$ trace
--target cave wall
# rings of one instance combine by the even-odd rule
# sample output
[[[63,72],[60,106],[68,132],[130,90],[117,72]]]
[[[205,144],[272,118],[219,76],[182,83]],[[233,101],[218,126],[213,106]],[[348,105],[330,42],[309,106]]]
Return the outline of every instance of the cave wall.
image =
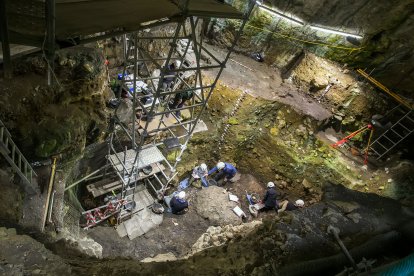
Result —
[[[296,16],[309,24],[316,25],[362,35],[364,39],[358,40],[331,34],[324,33],[310,29],[308,25],[303,26],[297,26],[261,10],[256,7],[242,37],[239,50],[248,53],[255,51],[264,51],[267,57],[267,62],[280,68],[284,68],[291,61],[301,53],[302,49],[313,52],[320,56],[358,68],[375,69],[372,75],[388,87],[412,98],[412,86],[414,82],[414,58],[412,53],[414,46],[414,39],[412,33],[414,22],[414,0],[392,1],[382,0],[378,1],[366,0],[362,1],[318,0],[307,1],[301,0],[270,0],[263,3],[282,12]],[[220,22],[213,33],[217,35],[220,29],[225,28],[231,30],[234,23]],[[248,1],[244,0],[229,0],[228,2],[237,7],[243,9]],[[309,43],[302,41],[319,42],[341,47],[354,48],[356,50],[350,50]],[[225,34],[216,36],[215,40],[225,39]]]
[[[1,106],[0,117],[10,131],[15,141],[21,150],[30,159],[46,158],[52,155],[61,154],[68,156],[73,156],[81,153],[86,145],[94,142],[105,134],[108,115],[105,108],[105,103],[111,92],[106,84],[107,77],[103,57],[99,50],[89,47],[76,47],[59,51],[56,55],[54,76],[55,86],[46,86],[46,73],[47,65],[45,60],[39,55],[26,56],[14,62],[14,76],[11,80],[4,79],[0,80]]]

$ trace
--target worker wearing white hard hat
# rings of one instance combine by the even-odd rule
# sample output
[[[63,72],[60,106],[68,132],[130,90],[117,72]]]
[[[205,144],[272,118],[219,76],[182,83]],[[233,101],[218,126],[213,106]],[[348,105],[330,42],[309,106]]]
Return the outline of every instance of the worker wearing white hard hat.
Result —
[[[211,174],[217,173],[214,178],[215,181],[218,182],[223,179],[226,181],[234,182],[234,180],[233,179],[237,172],[237,170],[232,164],[223,162],[219,161],[221,162],[216,163],[218,164],[208,172],[208,175],[213,175]]]
[[[188,203],[186,199],[186,193],[183,191],[180,192],[171,198],[170,205],[172,213],[175,214],[180,215],[186,213],[188,210]]]
[[[201,188],[201,185],[204,187],[208,187],[208,183],[207,179],[208,173],[208,168],[206,164],[204,163],[203,163],[198,166],[197,166],[193,169],[191,177],[190,176],[189,184],[194,186],[198,188]],[[199,179],[200,181],[201,179],[201,184],[200,183]]]
[[[302,199],[298,199],[293,203],[287,200],[285,200],[279,203],[279,208],[278,213],[280,213],[286,211],[291,211],[296,210],[300,208],[303,208],[305,204],[303,200]]]
[[[264,211],[277,210],[277,208],[278,206],[276,197],[277,195],[274,182],[268,182],[267,185],[267,190],[262,202],[264,205],[264,207],[260,209],[260,211]]]

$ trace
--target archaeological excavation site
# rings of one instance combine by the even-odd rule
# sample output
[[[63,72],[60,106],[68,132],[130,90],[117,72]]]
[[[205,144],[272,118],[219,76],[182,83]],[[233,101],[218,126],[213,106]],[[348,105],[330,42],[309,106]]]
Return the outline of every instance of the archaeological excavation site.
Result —
[[[331,275],[346,276],[379,275],[414,275],[414,0],[128,0],[0,0],[0,275],[281,275]]]

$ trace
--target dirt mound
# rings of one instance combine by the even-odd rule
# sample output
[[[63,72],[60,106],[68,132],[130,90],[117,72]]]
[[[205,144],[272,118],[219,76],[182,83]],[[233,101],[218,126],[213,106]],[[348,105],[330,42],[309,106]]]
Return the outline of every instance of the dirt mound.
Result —
[[[223,188],[215,186],[210,186],[209,188],[201,190],[197,195],[195,202],[195,208],[197,213],[204,218],[209,220],[212,225],[225,225],[229,224],[236,225],[241,224],[241,219],[234,213],[232,209],[238,205],[236,203],[229,200],[228,192]]]

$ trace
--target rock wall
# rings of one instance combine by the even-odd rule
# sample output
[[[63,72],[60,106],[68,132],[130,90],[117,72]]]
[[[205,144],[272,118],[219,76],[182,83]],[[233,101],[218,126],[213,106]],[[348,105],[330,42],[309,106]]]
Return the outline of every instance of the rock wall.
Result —
[[[107,115],[105,111],[105,100],[109,94],[105,81],[107,77],[104,68],[102,55],[94,48],[77,47],[59,51],[55,61],[56,67],[54,77],[55,85],[51,87],[46,86],[46,73],[47,63],[39,56],[29,56],[15,62],[14,78],[10,80],[0,80],[0,90],[3,95],[0,100],[2,107],[0,117],[12,133],[13,137],[24,154],[31,159],[48,157],[55,154],[63,154],[67,156],[73,156],[81,153],[86,145],[99,139],[106,129]]]
[[[270,0],[263,3],[286,14],[299,18],[306,23],[342,31],[359,34],[363,36],[362,40],[317,31],[310,29],[309,25],[297,26],[259,9],[255,9],[242,38],[238,50],[249,54],[254,51],[264,51],[268,63],[281,68],[285,68],[301,54],[302,50],[311,51],[322,57],[326,57],[341,63],[346,63],[355,68],[368,68],[371,72],[374,68],[373,75],[390,88],[412,98],[412,85],[414,81],[414,58],[411,54],[414,48],[414,41],[412,34],[414,18],[414,4],[412,0],[405,0],[396,2],[384,0],[376,1],[366,0],[362,1],[318,0],[311,1],[297,0],[292,1],[282,0]],[[208,32],[212,39],[226,45],[228,34],[223,29],[233,32],[234,22],[221,20],[212,23]],[[235,6],[241,8],[245,7],[247,0],[228,0]],[[355,49],[337,48],[336,46]]]
[[[237,226],[237,232],[243,228],[254,231],[244,235],[234,235],[230,242],[221,246],[206,249],[186,259],[177,260],[170,254],[164,254],[153,259],[146,259],[151,263],[138,262],[134,260],[118,259],[91,260],[74,256],[66,252],[60,251],[61,257],[54,255],[40,244],[27,236],[18,234],[12,229],[0,229],[0,245],[7,250],[0,251],[1,262],[0,269],[7,272],[22,271],[41,273],[68,275],[72,274],[77,275],[113,275],[117,274],[128,275],[163,275],[167,273],[179,275],[323,275],[339,273],[349,263],[334,239],[327,229],[331,226],[340,229],[340,237],[357,262],[361,261],[363,256],[367,259],[376,258],[375,266],[380,265],[388,260],[382,256],[391,256],[396,253],[401,256],[412,253],[412,224],[406,223],[412,219],[396,201],[382,198],[376,195],[359,193],[336,185],[326,186],[323,202],[302,210],[287,212],[277,218],[265,220],[261,226],[245,225]],[[223,228],[212,228],[208,231],[214,236],[221,236]],[[229,233],[236,232],[235,228],[227,227],[224,232]],[[165,262],[152,262],[157,260]]]

